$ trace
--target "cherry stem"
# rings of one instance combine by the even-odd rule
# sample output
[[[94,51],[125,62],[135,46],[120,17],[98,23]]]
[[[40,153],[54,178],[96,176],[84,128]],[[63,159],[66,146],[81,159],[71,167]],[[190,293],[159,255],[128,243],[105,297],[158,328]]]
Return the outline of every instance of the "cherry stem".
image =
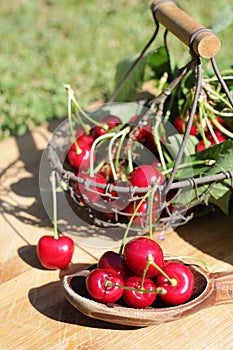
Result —
[[[198,127],[198,130],[204,142],[205,148],[208,148],[209,144],[209,142],[206,137],[204,129],[203,122],[207,121],[206,120],[206,112],[202,103],[201,104],[199,100],[199,116],[201,124],[201,127]]]
[[[210,84],[209,84],[205,86],[206,91],[207,91],[213,95],[213,97],[215,97],[216,99],[216,97],[220,100],[230,108],[232,108],[232,107],[229,101],[226,99],[220,94],[212,88]]]
[[[153,202],[155,190],[153,188],[153,190],[149,198],[149,233],[150,239],[152,239],[153,233]]]
[[[100,136],[96,139],[94,141],[91,147],[90,152],[90,176],[94,177],[94,152],[97,144],[101,141],[107,138],[113,137],[116,134],[114,133],[107,133],[105,134]]]
[[[154,290],[148,290],[141,287],[137,288],[130,287],[113,283],[112,282],[108,280],[107,282],[106,280],[105,286],[106,288],[111,287],[117,287],[126,290],[138,292],[144,293],[159,294],[163,294],[163,295],[167,293],[168,292],[164,289],[166,288],[159,287]]]
[[[233,138],[233,133],[231,132],[221,125],[216,118],[213,118],[211,119],[216,128],[217,128],[223,133],[227,136],[231,138]]]
[[[128,159],[128,171],[130,174],[133,170],[133,164],[132,153],[132,149],[130,148],[129,147],[127,151]]]
[[[177,280],[174,278],[170,278],[162,269],[159,265],[155,263],[152,255],[150,254],[148,254],[147,258],[147,262],[149,262],[149,264],[156,268],[168,281],[172,287],[175,287],[177,284]]]
[[[72,89],[67,89],[68,97],[68,117],[69,123],[71,134],[72,139],[74,144],[75,144],[76,154],[81,154],[82,152],[82,151],[79,147],[77,141],[73,126],[72,119],[72,107],[73,93],[74,93]]]
[[[150,190],[146,192],[146,193],[141,199],[135,209],[130,219],[124,234],[121,245],[119,252],[119,254],[122,254],[123,250],[126,240],[127,237],[132,223],[137,212],[141,205],[144,201],[149,195],[151,191],[152,190]]]
[[[115,167],[117,169],[119,168],[119,164],[120,154],[122,149],[123,143],[127,134],[130,130],[130,128],[129,127],[122,130],[126,130],[123,134],[122,133],[121,137],[118,147],[116,154]],[[128,156],[129,158],[129,154],[128,152]],[[128,151],[130,150],[131,151],[129,148]],[[126,129],[128,129],[127,131]]]
[[[160,119],[159,121],[157,116],[156,121],[154,128],[154,140],[156,144],[159,156],[159,157],[163,170],[165,170],[167,169],[166,164],[163,153],[159,136],[159,134],[158,129],[161,121]]]
[[[122,136],[124,138],[129,131],[130,131],[130,127],[127,127],[115,134],[114,135],[110,141],[108,149],[109,159],[110,166],[112,171],[114,181],[117,181],[117,176],[114,165],[113,160],[112,154],[113,154],[112,150],[113,146],[114,143],[117,138]]]
[[[228,137],[231,138],[233,138],[233,133],[228,130],[220,123],[218,121],[216,117],[213,117],[213,113],[218,113],[218,111],[215,111],[208,103],[202,102],[199,101],[199,109],[202,113],[204,116],[206,123],[211,134],[217,144],[219,143],[219,141],[217,137],[209,120],[210,119],[216,128]],[[233,115],[231,112],[228,116],[232,117]],[[219,115],[223,116],[223,114],[219,114]],[[208,113],[208,117],[207,115]]]
[[[209,268],[207,263],[202,259],[197,257],[189,256],[176,256],[175,258],[178,259],[191,260],[195,260],[200,262],[200,264],[201,262],[207,272],[210,272],[210,268]],[[175,257],[169,256],[165,258],[167,259],[165,260],[174,260],[174,258]]]
[[[141,287],[139,288],[143,289],[144,282],[146,277],[146,275],[151,264],[149,260],[147,259],[145,268],[143,272],[141,283]]]
[[[56,175],[55,170],[51,173],[50,177],[50,181],[52,186],[52,190],[53,206],[53,221],[54,235],[54,239],[59,239],[59,236],[57,226],[57,204],[56,187]]]
[[[213,159],[207,159],[203,160],[199,160],[191,162],[183,163],[185,164],[180,164],[177,169],[178,170],[183,169],[187,167],[198,165],[204,165],[202,164],[209,166],[211,166],[215,164],[217,162]],[[163,175],[165,175],[169,173],[173,170],[173,166],[172,168],[170,168],[162,172]]]
[[[207,102],[203,102],[204,105],[206,109],[210,110],[213,114],[218,115],[224,117],[232,117],[232,113],[228,112],[230,113],[225,112],[221,112],[215,109]]]
[[[211,135],[216,143],[217,144],[219,144],[219,141],[209,120],[207,112],[202,102],[199,102],[199,110],[201,110],[205,120],[205,122],[208,128]],[[205,139],[203,139],[204,141],[205,146],[207,149],[209,145],[211,145],[210,141],[208,141],[205,135],[205,132],[203,132]]]
[[[218,143],[219,145],[219,141],[214,130],[214,129],[211,124],[207,116],[205,116],[206,123],[210,133],[217,145]]]
[[[155,194],[159,186],[157,183],[155,183],[152,188],[150,192],[149,203],[149,235],[150,239],[153,239],[153,202]],[[155,222],[158,221],[158,218],[156,218]]]
[[[79,112],[91,123],[92,123],[97,126],[100,126],[101,124],[92,118],[81,108],[76,99],[74,95],[74,91],[69,84],[64,84],[64,86],[67,91],[68,95],[70,98],[70,99],[74,104],[78,111]]]

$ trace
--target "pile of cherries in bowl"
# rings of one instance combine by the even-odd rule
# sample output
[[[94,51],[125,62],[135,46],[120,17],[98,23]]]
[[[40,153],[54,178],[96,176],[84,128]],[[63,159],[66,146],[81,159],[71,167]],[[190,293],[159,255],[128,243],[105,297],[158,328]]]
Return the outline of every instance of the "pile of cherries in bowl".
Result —
[[[166,260],[161,246],[152,239],[144,236],[132,239],[125,244],[122,254],[112,251],[107,251],[98,259],[97,267],[90,271],[85,279],[86,288],[90,298],[98,302],[107,304],[112,303],[118,303],[125,306],[133,308],[146,308],[150,306],[157,307],[157,305],[172,306],[183,304],[191,299],[194,289],[194,276],[189,267],[179,261]]]

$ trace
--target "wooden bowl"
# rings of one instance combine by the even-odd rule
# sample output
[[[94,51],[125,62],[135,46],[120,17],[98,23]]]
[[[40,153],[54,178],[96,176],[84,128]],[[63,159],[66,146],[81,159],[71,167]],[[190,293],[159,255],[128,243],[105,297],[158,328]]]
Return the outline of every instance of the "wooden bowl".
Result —
[[[233,302],[233,272],[225,272],[207,273],[200,267],[193,265],[189,265],[195,280],[195,286],[193,294],[191,298],[187,303],[177,306],[166,306],[162,304],[157,307],[150,307],[143,309],[138,309],[130,308],[121,304],[103,304],[95,301],[90,298],[86,289],[85,283],[85,279],[91,269],[86,270],[70,275],[64,276],[62,280],[62,284],[65,297],[77,310],[90,317],[104,321],[129,326],[142,326],[157,325],[162,323],[169,322],[188,316],[205,308],[215,305],[224,303]]]

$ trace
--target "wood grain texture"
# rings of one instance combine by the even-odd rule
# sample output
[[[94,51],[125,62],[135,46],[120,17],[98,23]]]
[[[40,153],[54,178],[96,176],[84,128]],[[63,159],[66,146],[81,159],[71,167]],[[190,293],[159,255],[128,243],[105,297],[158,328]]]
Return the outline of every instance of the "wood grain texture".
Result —
[[[220,305],[203,310],[186,318],[156,326],[142,327],[130,327],[108,323],[90,318],[77,311],[65,298],[61,286],[61,278],[66,274],[80,271],[95,263],[102,253],[104,249],[92,248],[76,245],[75,253],[72,265],[64,271],[47,271],[41,268],[36,256],[35,247],[38,240],[43,234],[51,232],[51,223],[46,214],[41,203],[38,182],[38,170],[42,152],[52,131],[57,125],[39,127],[22,138],[10,138],[0,143],[1,165],[0,199],[1,203],[0,220],[0,315],[1,319],[0,332],[0,350],[24,350],[39,349],[58,350],[91,349],[102,350],[117,349],[140,350],[144,348],[151,350],[158,348],[165,350],[196,349],[209,350],[232,349],[233,337],[233,305]],[[186,225],[166,233],[161,245],[165,252],[175,255],[189,255],[203,258],[214,271],[230,271],[233,267],[233,226],[232,211],[228,217],[217,211],[194,220]],[[155,240],[158,235],[155,231]]]

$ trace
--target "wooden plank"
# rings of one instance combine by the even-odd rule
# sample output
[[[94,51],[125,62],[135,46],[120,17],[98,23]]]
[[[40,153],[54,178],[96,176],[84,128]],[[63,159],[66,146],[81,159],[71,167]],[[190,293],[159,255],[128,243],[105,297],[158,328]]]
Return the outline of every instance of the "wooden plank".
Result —
[[[43,138],[45,146],[49,133],[46,126],[19,140],[12,138],[0,143],[0,150],[3,161],[1,167],[1,185],[0,198],[2,202],[0,220],[0,241],[1,245],[0,256],[1,267],[0,284],[0,316],[2,321],[0,327],[0,350],[49,349],[55,350],[92,349],[102,350],[117,349],[140,350],[144,348],[151,350],[158,347],[162,349],[202,349],[209,350],[232,349],[233,337],[233,304],[217,306],[207,309],[181,320],[156,326],[141,328],[135,328],[111,324],[86,317],[73,308],[64,297],[61,287],[60,279],[64,273],[79,271],[96,262],[104,250],[93,247],[76,246],[73,264],[65,271],[47,271],[41,268],[35,254],[35,246],[40,236],[51,231],[51,222],[47,220],[40,201],[38,189],[33,188],[30,196],[31,185],[35,187],[38,179],[36,174],[41,153],[37,145]],[[165,240],[160,242],[162,247],[165,252],[176,255],[190,255],[204,259],[214,271],[225,270],[231,270],[233,263],[233,226],[232,213],[228,216],[216,211],[193,221],[166,234]],[[30,145],[30,154],[22,156],[22,150],[26,153]],[[27,190],[24,188],[26,179],[29,181]],[[29,165],[31,158],[33,166]]]

